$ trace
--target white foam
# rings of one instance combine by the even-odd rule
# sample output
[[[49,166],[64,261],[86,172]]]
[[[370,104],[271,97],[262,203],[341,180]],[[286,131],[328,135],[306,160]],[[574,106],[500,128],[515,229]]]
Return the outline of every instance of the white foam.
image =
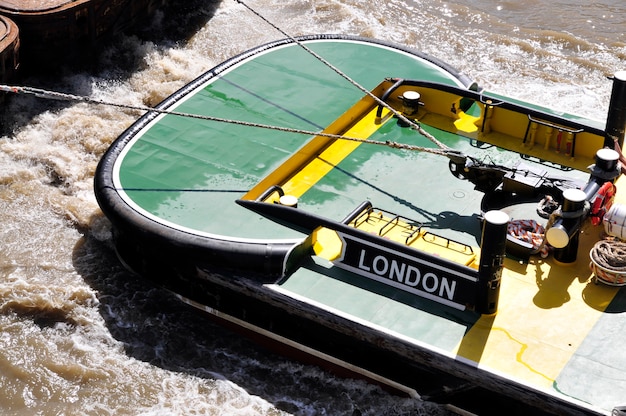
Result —
[[[255,348],[235,335],[214,328],[202,319],[191,317],[163,294],[137,281],[123,271],[109,247],[111,235],[108,222],[102,218],[92,193],[94,167],[110,143],[141,114],[135,111],[78,103],[49,102],[28,96],[18,96],[3,108],[17,127],[0,140],[0,227],[3,245],[0,260],[0,360],[2,364],[0,406],[27,414],[40,413],[140,415],[201,414],[271,415],[282,414],[349,414],[358,409],[364,414],[445,413],[435,405],[389,395],[363,382],[337,378],[314,367],[297,364]],[[585,17],[596,28],[576,30],[567,19],[551,19],[546,27],[533,26],[515,16],[532,8],[496,9],[493,2],[462,3],[391,0],[374,2],[329,0],[285,2],[260,0],[248,3],[290,34],[341,33],[373,37],[406,44],[448,62],[493,91],[603,120],[611,86],[605,77],[626,67],[626,41],[623,33],[597,34],[597,28],[614,31],[621,25],[602,25],[624,16],[622,0],[612,2],[613,11]],[[259,44],[284,37],[233,1],[221,1],[214,15],[188,39],[171,39],[161,44],[128,36],[102,55],[103,69],[98,73],[76,72],[51,81],[32,79],[28,83],[86,95],[98,99],[134,105],[154,105],[203,72],[227,58]],[[196,1],[194,14],[211,16],[213,3]],[[129,54],[140,64],[131,74],[119,67]],[[160,15],[154,27],[168,23],[171,17]],[[595,13],[590,2],[575,9]]]

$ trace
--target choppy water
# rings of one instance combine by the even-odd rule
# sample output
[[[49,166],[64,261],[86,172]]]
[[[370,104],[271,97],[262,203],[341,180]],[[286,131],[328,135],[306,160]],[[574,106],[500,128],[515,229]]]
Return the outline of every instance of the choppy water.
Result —
[[[3,131],[0,140],[0,415],[63,414],[167,415],[171,414],[298,415],[415,415],[446,414],[445,410],[433,404],[391,396],[365,383],[337,378],[314,367],[298,364],[272,354],[227,331],[210,324],[166,294],[130,276],[117,261],[111,247],[109,224],[101,217],[92,190],[92,178],[97,162],[111,142],[140,114],[109,107],[16,96],[0,110]],[[626,68],[626,3],[622,0],[459,0],[453,1],[431,0],[247,0],[247,4],[293,35],[317,33],[344,33],[378,38],[409,45],[451,63],[491,90],[604,120],[611,86],[605,76]],[[261,43],[283,37],[234,1],[171,0],[147,28],[121,38],[100,53],[96,66],[70,67],[26,77],[23,84],[129,104],[154,105],[199,74],[233,55]]]

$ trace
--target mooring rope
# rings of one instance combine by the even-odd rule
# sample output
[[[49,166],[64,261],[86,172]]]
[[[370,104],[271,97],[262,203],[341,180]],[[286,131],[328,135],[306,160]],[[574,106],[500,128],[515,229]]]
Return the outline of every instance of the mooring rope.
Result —
[[[279,131],[314,136],[318,136],[384,146],[406,150],[418,151],[440,155],[447,155],[456,153],[453,149],[437,149],[400,143],[392,141],[381,141],[358,138],[335,134],[286,127],[276,126],[259,123],[223,118],[212,116],[166,110],[148,106],[125,104],[76,95],[30,87],[1,85],[0,83],[0,92],[10,92],[8,93],[33,95],[39,98],[89,103],[145,112],[155,112],[161,114],[171,115],[206,120],[211,121]]]
[[[303,43],[283,30],[271,21],[249,6],[242,0],[234,0],[238,3],[242,5],[247,9],[290,40],[295,43],[312,56],[370,97],[378,104],[386,108],[400,120],[418,132],[436,145],[441,149],[449,149],[449,147],[441,142],[432,135],[424,130],[420,125],[413,120],[409,119],[400,112],[395,109],[354,80],[338,68],[333,65],[321,56],[308,47]]]
[[[0,91],[18,94],[30,94],[40,98],[89,103],[145,112],[151,112],[239,125],[307,135],[314,136],[319,136],[331,138],[385,146],[399,149],[417,151],[446,156],[462,156],[462,154],[444,144],[422,128],[420,124],[410,119],[375,95],[308,47],[304,43],[290,35],[249,6],[242,0],[235,0],[261,19],[336,73],[370,97],[379,105],[387,109],[401,121],[435,144],[437,148],[418,146],[389,141],[380,141],[350,137],[342,135],[257,123],[211,116],[180,112],[139,105],[133,105],[95,99],[88,97],[24,86],[12,86],[0,84]]]
[[[612,271],[625,272],[626,270],[626,242],[616,239],[609,239],[601,240],[595,244],[591,251],[590,256],[598,265]]]

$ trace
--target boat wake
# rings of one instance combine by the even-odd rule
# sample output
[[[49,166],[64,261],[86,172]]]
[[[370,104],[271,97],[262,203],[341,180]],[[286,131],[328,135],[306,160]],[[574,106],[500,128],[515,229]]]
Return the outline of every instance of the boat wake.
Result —
[[[0,108],[0,220],[3,244],[0,256],[0,362],[4,363],[0,378],[0,407],[23,413],[112,413],[121,415],[202,413],[259,414],[448,414],[441,406],[388,395],[367,383],[334,377],[313,366],[302,365],[280,358],[203,319],[168,294],[128,274],[114,257],[110,224],[102,216],[93,197],[92,180],[96,165],[112,141],[139,116],[140,112],[72,102],[56,102],[28,96],[15,96]],[[488,1],[453,2],[379,1],[373,11],[370,2],[325,0],[279,3],[261,0],[251,3],[290,34],[347,33],[397,42],[442,58],[490,89],[603,121],[611,87],[605,76],[626,66],[622,18],[626,13],[622,0],[587,3],[568,9],[550,2],[519,9],[512,2]],[[244,50],[282,37],[232,1],[176,1],[158,13],[152,25],[120,38],[101,52],[95,65],[68,65],[54,71],[28,75],[20,84],[104,100],[152,107],[211,67]],[[594,306],[604,299],[590,290]],[[545,18],[549,22],[535,22],[531,18]],[[552,19],[566,12],[568,18]]]

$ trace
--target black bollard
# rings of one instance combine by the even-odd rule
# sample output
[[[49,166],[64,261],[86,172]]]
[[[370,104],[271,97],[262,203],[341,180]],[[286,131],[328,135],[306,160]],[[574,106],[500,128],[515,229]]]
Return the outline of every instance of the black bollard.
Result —
[[[619,71],[612,77],[613,85],[607,118],[605,133],[605,141],[604,146],[612,149],[614,145],[614,140],[618,140],[620,147],[623,147],[624,137],[626,126],[626,71]]]
[[[577,189],[567,189],[563,194],[564,200],[562,210],[562,217],[555,221],[551,228],[550,227],[546,233],[547,242],[554,248],[554,259],[563,263],[572,263],[576,261],[578,248],[579,236],[579,231],[586,213],[584,209],[586,201],[586,196],[584,191]]]
[[[477,292],[476,310],[482,314],[493,314],[497,312],[499,297],[501,278],[505,255],[507,228],[509,220],[509,216],[505,212],[494,210],[485,213],[484,218],[481,242],[481,254],[479,266],[478,293]]]

